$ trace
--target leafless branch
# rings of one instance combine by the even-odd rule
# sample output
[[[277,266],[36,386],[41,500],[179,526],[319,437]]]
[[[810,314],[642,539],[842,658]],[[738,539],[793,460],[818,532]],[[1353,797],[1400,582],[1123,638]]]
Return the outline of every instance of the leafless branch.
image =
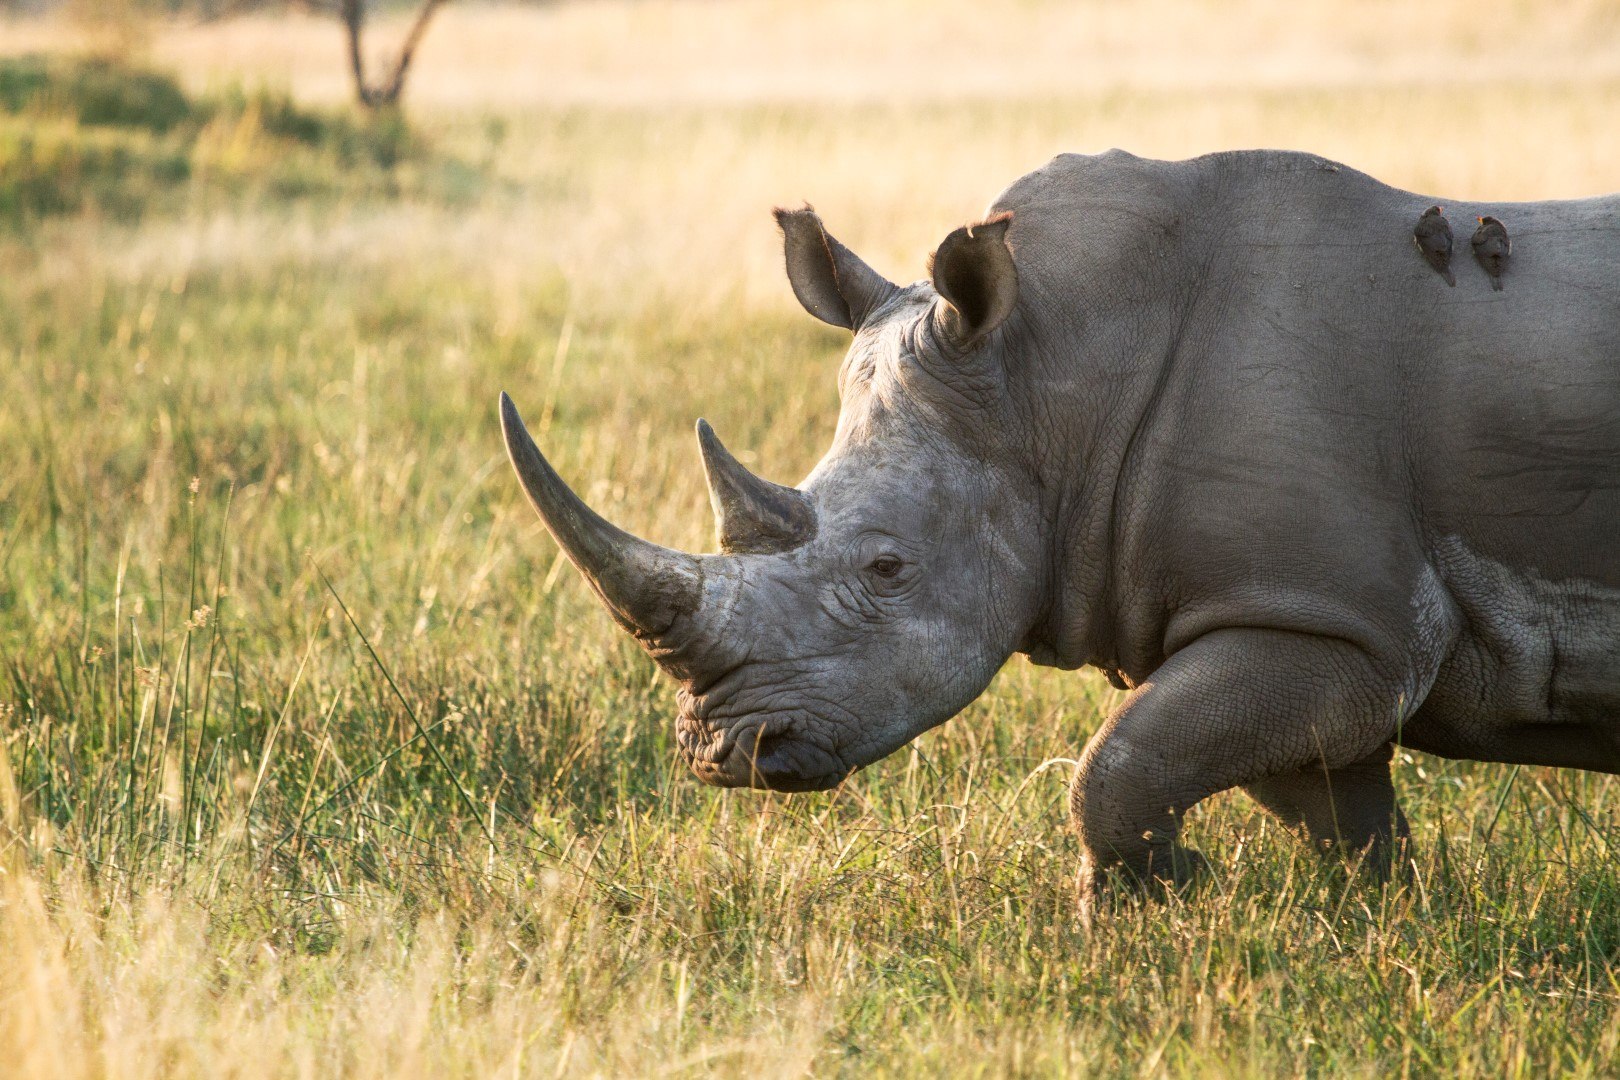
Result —
[[[373,85],[366,77],[362,43],[365,18],[364,0],[340,0],[338,14],[347,31],[349,59],[358,101],[366,108],[373,109],[396,106],[401,97],[411,62],[433,16],[447,0],[425,0],[402,45],[389,78],[381,85]]]

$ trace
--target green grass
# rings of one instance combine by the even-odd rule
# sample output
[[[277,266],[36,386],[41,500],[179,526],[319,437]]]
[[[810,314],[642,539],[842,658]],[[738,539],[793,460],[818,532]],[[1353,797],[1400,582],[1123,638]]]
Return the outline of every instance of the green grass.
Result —
[[[671,688],[598,610],[521,501],[500,448],[494,395],[511,389],[558,467],[603,511],[649,537],[693,548],[709,544],[706,503],[688,424],[702,414],[774,479],[802,476],[831,437],[840,336],[771,304],[689,305],[636,284],[624,310],[582,302],[554,266],[511,280],[438,258],[212,251],[182,267],[121,254],[177,235],[155,210],[131,226],[78,220],[8,238],[0,256],[0,716],[10,780],[0,773],[0,944],[14,973],[0,988],[0,1053],[21,1071],[83,1075],[535,1075],[726,1071],[905,1074],[1608,1076],[1620,1069],[1620,804],[1609,778],[1401,757],[1397,779],[1419,843],[1411,884],[1380,891],[1319,863],[1234,794],[1196,812],[1189,834],[1219,868],[1206,888],[1161,906],[1125,906],[1086,935],[1073,917],[1075,848],[1063,815],[1069,764],[1116,696],[1096,675],[1041,672],[1017,660],[966,714],[828,795],[789,797],[701,788],[675,760]],[[576,110],[534,120],[547,161],[604,169],[602,139],[655,121]],[[705,121],[733,139],[832,144],[848,110],[825,122],[810,114],[719,113]],[[513,215],[530,198],[563,206],[592,186],[541,179],[478,212]],[[268,233],[303,219],[263,192],[247,205]],[[358,196],[313,218],[331,232],[378,208]],[[647,166],[658,177],[693,150],[679,145]],[[454,232],[458,215],[429,207],[428,229]],[[476,120],[445,134],[476,143]]]
[[[480,180],[474,169],[432,152],[396,112],[358,119],[346,113],[304,109],[285,94],[233,85],[206,95],[189,95],[172,75],[104,60],[26,55],[0,58],[0,226],[27,227],[49,216],[91,210],[129,221],[151,212],[199,211],[223,204],[297,198],[460,197]]]

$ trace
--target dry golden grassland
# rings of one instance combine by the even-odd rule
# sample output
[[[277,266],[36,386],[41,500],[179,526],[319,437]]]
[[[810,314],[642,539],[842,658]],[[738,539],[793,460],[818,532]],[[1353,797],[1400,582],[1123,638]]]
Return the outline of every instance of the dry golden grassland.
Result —
[[[1236,794],[1211,800],[1188,826],[1220,871],[1196,896],[1118,912],[1087,935],[1074,923],[1064,795],[1072,759],[1116,696],[1096,675],[1048,673],[1016,660],[967,713],[829,795],[789,797],[702,789],[674,759],[671,688],[604,617],[521,501],[500,447],[494,395],[510,389],[561,471],[601,510],[644,535],[697,550],[712,542],[690,423],[706,415],[747,462],[778,481],[803,476],[831,438],[842,338],[798,312],[781,277],[769,206],[811,199],[842,238],[898,280],[919,277],[932,244],[1053,152],[1119,147],[1160,157],[1255,145],[1307,148],[1437,197],[1552,198],[1620,189],[1620,10],[1609,4],[1215,3],[601,2],[522,10],[452,4],[429,34],[408,99],[423,151],[382,183],[305,195],[207,186],[212,169],[254,170],[281,152],[252,107],[212,121],[194,145],[189,197],[133,216],[89,208],[0,230],[0,1072],[68,1076],[546,1076],[639,1074],[1605,1076],[1620,1070],[1620,795],[1609,778],[1401,757],[1397,779],[1419,843],[1410,885],[1381,892],[1319,864]],[[330,22],[294,16],[143,28],[124,38],[200,93],[264,83],[320,107],[344,107],[341,38]],[[82,27],[0,22],[0,54],[78,49]]]

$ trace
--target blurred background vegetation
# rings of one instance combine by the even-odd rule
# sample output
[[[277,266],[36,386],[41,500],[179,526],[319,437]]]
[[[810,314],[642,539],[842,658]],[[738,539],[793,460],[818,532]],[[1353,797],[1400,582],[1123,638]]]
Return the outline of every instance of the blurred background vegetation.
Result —
[[[23,227],[49,215],[93,210],[126,221],[136,221],[145,211],[195,209],[226,198],[273,199],[345,192],[386,194],[426,179],[400,167],[422,160],[399,116],[358,119],[341,112],[302,109],[285,93],[229,87],[211,94],[191,95],[168,73],[99,57],[52,57],[35,55],[0,59],[0,222]],[[447,186],[457,181],[440,173]]]

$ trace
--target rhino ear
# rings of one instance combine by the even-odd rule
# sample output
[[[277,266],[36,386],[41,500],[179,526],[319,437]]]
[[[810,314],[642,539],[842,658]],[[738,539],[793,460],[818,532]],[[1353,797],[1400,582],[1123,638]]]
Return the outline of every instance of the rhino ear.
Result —
[[[977,343],[1002,323],[1015,306],[1018,290],[1017,271],[1005,236],[1013,218],[1011,212],[1002,212],[980,223],[956,229],[942,242],[930,260],[929,269],[935,290],[945,302],[938,316],[945,335],[965,348]]]
[[[774,214],[783,234],[787,275],[797,298],[810,314],[829,324],[857,331],[865,320],[896,288],[828,233],[814,210],[809,205],[799,210],[775,209]]]

